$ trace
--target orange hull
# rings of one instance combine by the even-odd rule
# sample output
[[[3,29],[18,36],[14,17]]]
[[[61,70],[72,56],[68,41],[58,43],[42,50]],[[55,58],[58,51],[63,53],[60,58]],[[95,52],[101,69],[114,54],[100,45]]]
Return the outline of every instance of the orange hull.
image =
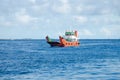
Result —
[[[73,46],[79,46],[80,43],[78,41],[70,42],[66,41],[65,39],[60,36],[59,39],[60,39],[60,43],[64,45],[64,47]]]

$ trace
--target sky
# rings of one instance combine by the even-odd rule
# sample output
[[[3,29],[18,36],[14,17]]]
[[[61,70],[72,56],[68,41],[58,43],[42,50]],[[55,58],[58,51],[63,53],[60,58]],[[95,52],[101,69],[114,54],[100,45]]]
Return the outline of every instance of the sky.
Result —
[[[48,35],[52,38],[58,38],[59,35],[64,35],[64,32],[67,30],[77,30],[79,33],[79,38],[82,39],[120,39],[120,4],[119,6],[120,0],[0,0],[0,39],[43,39]]]

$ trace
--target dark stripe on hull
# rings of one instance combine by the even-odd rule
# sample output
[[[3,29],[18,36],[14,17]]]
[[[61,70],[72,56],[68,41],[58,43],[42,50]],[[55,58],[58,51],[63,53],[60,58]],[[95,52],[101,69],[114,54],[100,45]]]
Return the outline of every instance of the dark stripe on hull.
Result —
[[[58,42],[49,42],[47,43],[51,45],[51,47],[59,46],[57,47],[64,47],[64,45],[63,45]]]

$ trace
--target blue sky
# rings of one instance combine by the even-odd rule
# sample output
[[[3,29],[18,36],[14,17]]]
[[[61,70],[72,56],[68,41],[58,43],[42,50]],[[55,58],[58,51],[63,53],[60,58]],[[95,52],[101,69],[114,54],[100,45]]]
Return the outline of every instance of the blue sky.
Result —
[[[52,38],[58,38],[59,35],[63,35],[66,30],[78,30],[79,32],[79,38],[82,39],[93,39],[97,38],[97,39],[101,38],[110,39],[120,39],[120,4],[119,6],[120,0],[0,0],[0,39],[21,39],[25,38],[40,39],[44,39],[46,35],[48,35]]]

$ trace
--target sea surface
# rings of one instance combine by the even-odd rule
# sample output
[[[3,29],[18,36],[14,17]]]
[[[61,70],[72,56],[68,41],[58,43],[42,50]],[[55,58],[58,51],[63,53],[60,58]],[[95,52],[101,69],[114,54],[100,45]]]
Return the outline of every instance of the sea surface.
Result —
[[[80,40],[80,46],[76,47],[50,47],[50,45],[46,43],[47,42],[43,39],[44,40],[30,40],[26,39],[28,40],[0,40],[0,80],[120,80],[120,39],[84,39]]]

